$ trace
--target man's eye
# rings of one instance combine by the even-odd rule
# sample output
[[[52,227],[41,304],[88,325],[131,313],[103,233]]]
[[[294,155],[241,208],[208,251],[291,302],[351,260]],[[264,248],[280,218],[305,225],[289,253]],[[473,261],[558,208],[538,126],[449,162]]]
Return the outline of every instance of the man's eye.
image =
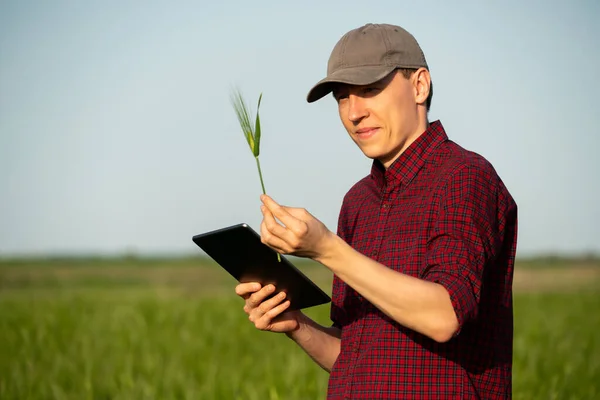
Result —
[[[366,94],[373,94],[377,93],[377,90],[379,90],[375,87],[367,87],[363,89],[363,93]]]

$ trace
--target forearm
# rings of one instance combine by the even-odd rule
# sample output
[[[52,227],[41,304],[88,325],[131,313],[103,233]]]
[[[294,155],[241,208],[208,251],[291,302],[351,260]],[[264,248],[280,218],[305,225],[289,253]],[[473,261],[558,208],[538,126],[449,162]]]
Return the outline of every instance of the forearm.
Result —
[[[321,326],[309,318],[303,315],[300,326],[297,330],[285,334],[294,341],[320,366],[328,372],[330,372],[340,352],[340,342],[341,332],[338,328]]]
[[[449,340],[457,329],[458,324],[449,295],[445,288],[439,284],[420,279],[397,272],[363,255],[352,248],[337,236],[332,236],[326,252],[316,260],[328,267],[331,271],[384,313],[402,325],[421,333],[439,342],[443,342]]]

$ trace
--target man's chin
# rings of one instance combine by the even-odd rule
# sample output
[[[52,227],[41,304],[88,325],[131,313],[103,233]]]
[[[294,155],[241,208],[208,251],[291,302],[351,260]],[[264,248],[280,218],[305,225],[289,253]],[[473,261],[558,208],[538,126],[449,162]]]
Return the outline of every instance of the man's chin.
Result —
[[[384,154],[380,151],[378,149],[366,147],[359,147],[362,153],[368,158],[373,160],[377,159],[381,159],[384,158]]]

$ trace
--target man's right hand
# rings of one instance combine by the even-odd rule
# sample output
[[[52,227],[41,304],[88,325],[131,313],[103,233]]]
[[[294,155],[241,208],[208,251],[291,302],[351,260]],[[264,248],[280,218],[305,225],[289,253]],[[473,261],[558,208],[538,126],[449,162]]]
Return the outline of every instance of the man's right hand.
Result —
[[[285,293],[281,292],[269,299],[265,300],[275,292],[276,288],[271,284],[263,287],[258,283],[242,283],[236,286],[236,294],[245,300],[244,310],[255,327],[259,330],[282,333],[289,333],[297,330],[300,326],[300,321],[303,314],[299,311],[284,311],[290,306],[290,301],[286,300]]]

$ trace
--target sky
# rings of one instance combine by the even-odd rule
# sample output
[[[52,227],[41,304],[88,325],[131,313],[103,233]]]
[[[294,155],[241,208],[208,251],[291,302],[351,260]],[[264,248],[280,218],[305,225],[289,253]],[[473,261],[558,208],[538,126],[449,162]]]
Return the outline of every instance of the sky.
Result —
[[[325,75],[330,50],[344,33],[368,22],[402,25],[418,39],[430,67],[435,90],[429,120],[441,120],[451,140],[489,159],[519,205],[518,255],[600,253],[600,158],[600,118],[596,98],[600,90],[599,3],[593,0],[480,2],[336,1],[219,1],[0,1],[0,256],[106,254],[195,254],[200,250],[191,242],[192,235],[244,222],[259,230],[261,188],[256,165],[236,119],[229,98],[231,88],[237,85],[253,107],[262,91],[263,95],[260,112],[263,134],[260,159],[267,193],[282,204],[305,208],[334,231],[343,196],[354,183],[369,173],[371,163],[348,137],[338,117],[335,101],[330,96],[309,105],[306,92]]]

